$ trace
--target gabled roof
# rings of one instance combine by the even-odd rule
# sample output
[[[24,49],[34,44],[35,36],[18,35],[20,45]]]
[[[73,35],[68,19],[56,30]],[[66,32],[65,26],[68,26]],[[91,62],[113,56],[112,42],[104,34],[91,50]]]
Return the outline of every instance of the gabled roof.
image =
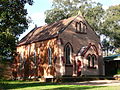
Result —
[[[43,26],[36,28],[35,28],[32,30],[24,37],[19,41],[18,46],[19,46],[32,43],[40,41],[48,40],[53,38],[57,37],[59,33],[63,32],[75,19],[77,17],[70,17],[70,18],[58,21],[54,23]]]
[[[85,55],[92,46],[93,48],[93,50],[97,53],[95,54],[99,55],[99,53],[96,46],[93,44],[89,43],[89,45],[84,47],[85,48],[81,48],[80,51],[79,51],[81,56],[85,56]]]

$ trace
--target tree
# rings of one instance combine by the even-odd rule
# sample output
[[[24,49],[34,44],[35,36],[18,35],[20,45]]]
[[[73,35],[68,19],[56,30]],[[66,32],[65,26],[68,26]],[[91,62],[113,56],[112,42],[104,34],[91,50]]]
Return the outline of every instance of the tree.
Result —
[[[104,9],[103,9],[101,4],[99,3],[92,2],[92,0],[53,0],[53,5],[52,3],[53,8],[51,10],[47,10],[45,13],[46,17],[45,22],[49,24],[50,23],[63,19],[73,16],[77,15],[79,11],[80,12],[82,13],[82,14],[85,18],[96,31],[98,31],[99,34],[101,28],[99,27],[101,23],[102,18],[104,13]]]
[[[26,18],[27,12],[26,8],[25,10],[24,8],[26,3],[30,4],[31,5],[33,4],[33,0],[0,0],[0,59],[6,58],[4,59],[6,59],[10,58],[11,54],[12,56],[15,51],[16,43],[19,36],[21,34],[28,28],[29,19]]]
[[[111,6],[107,9],[105,14],[103,23],[102,24],[102,32],[100,33],[102,33],[108,37],[110,38],[110,42],[113,43],[111,44],[118,48],[119,46],[120,48],[120,3],[119,5]]]
[[[108,52],[114,52],[115,48],[116,49],[112,44],[111,46],[111,42],[109,40],[103,39],[102,44],[103,47],[102,47],[104,54],[104,56],[107,56],[111,54]]]

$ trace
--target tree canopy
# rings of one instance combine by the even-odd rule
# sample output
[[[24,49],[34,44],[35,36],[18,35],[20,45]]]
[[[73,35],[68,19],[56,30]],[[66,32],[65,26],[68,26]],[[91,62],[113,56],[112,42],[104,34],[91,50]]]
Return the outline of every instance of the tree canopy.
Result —
[[[52,9],[46,11],[45,13],[46,17],[45,22],[49,24],[50,23],[52,23],[59,20],[67,18],[73,16],[78,15],[79,10],[81,12],[83,17],[85,17],[85,18],[91,26],[97,33],[99,35],[103,34],[104,35],[109,38],[109,42],[108,40],[110,46],[107,46],[111,48],[111,46],[116,48],[120,47],[120,3],[119,5],[111,6],[106,10],[103,9],[102,4],[94,2],[91,0],[53,0],[52,5]]]
[[[96,31],[101,32],[99,31],[100,29],[101,20],[102,18],[104,13],[104,9],[102,8],[102,4],[93,2],[92,0],[53,0],[53,5],[52,3],[53,8],[51,10],[47,10],[45,13],[46,17],[45,22],[49,24],[50,23],[54,22],[58,20],[64,19],[69,17],[74,16],[78,14],[78,12],[81,12],[82,14],[85,18]]]
[[[33,4],[33,0],[0,0],[0,59],[7,58],[11,56],[11,54],[12,56],[15,50],[17,40],[19,35],[23,33],[28,27],[29,19],[27,19],[26,14],[27,16],[27,11],[28,10],[24,9],[26,3],[30,4],[31,5]]]
[[[120,53],[120,3],[119,5],[111,6],[107,9],[105,15],[104,13],[104,18],[102,23],[101,26],[101,34],[105,35],[106,37],[103,41],[102,43],[103,45],[103,49],[107,52],[111,51],[111,50],[117,53]],[[107,38],[108,40],[105,39]]]
[[[102,32],[103,34],[109,37],[112,44],[117,47],[120,47],[120,3],[119,5],[111,6],[107,9],[105,15],[104,16],[104,20],[102,24],[102,29],[103,27]]]

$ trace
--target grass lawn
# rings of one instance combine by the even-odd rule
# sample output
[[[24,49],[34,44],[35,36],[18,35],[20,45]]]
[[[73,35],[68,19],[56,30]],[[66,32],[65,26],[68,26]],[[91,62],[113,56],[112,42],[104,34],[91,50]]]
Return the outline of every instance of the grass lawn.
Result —
[[[52,90],[50,89],[54,90],[58,89],[59,90],[72,90],[70,89],[75,90],[120,90],[120,86],[90,86],[76,85],[59,85],[59,83],[41,83],[38,81],[0,81],[0,90],[9,90],[7,89],[12,90],[39,90],[43,89],[48,90]]]

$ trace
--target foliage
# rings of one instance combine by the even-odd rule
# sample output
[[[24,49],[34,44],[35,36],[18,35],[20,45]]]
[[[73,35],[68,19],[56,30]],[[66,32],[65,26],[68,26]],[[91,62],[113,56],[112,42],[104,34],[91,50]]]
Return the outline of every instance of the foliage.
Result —
[[[114,51],[116,48],[110,43],[112,42],[107,41],[109,40],[103,39],[102,44],[103,48],[102,46],[104,53],[105,51],[105,56],[109,56],[109,51],[111,52],[115,52]]]
[[[115,53],[118,54],[120,53],[120,47],[119,47],[115,49]]]
[[[51,23],[56,21],[59,20],[67,18],[73,16],[77,15],[80,11],[81,12],[83,16],[84,16],[94,29],[98,31],[100,29],[99,25],[101,24],[101,19],[103,15],[104,11],[104,9],[103,9],[101,4],[100,3],[96,3],[91,0],[53,0],[53,6],[52,4],[53,8],[50,10],[48,10],[45,12],[46,16],[45,22],[47,23]]]
[[[29,20],[26,18],[27,12],[26,8],[25,10],[24,7],[26,3],[29,3],[31,6],[33,2],[32,0],[31,0],[0,0],[0,59],[11,59],[11,54],[12,56],[15,50],[17,40],[19,35],[23,33],[28,27]]]
[[[105,14],[103,23],[102,24],[102,33],[110,38],[110,42],[116,47],[120,47],[120,4],[118,5],[112,6],[107,9]]]

